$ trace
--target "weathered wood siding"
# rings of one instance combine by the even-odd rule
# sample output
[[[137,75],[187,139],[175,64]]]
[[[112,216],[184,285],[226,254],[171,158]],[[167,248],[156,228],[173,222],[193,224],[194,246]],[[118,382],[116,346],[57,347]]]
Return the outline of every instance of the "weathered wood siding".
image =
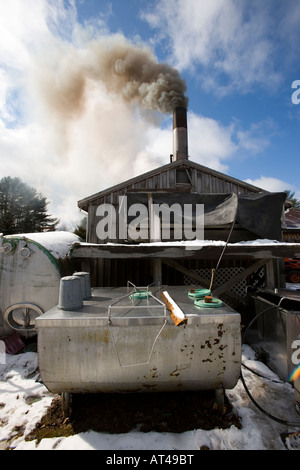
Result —
[[[138,192],[148,193],[161,192],[177,192],[201,194],[225,194],[234,193],[238,194],[259,193],[261,189],[195,163],[188,160],[184,162],[174,162],[140,176],[127,181],[91,196],[79,202],[79,207],[88,212],[88,226],[87,241],[91,243],[106,243],[110,240],[105,241],[97,239],[96,228],[99,219],[96,215],[98,206],[105,203],[112,204],[117,210],[119,205],[119,198],[127,193]],[[91,259],[90,264],[91,279],[94,286],[125,286],[128,280],[139,286],[146,286],[152,283],[154,266],[152,259],[130,259]],[[179,271],[163,263],[161,267],[162,283],[168,285],[182,285],[185,281],[184,275]],[[215,266],[217,260],[181,260],[182,264],[192,271],[205,268],[209,270]],[[248,266],[249,260],[239,261],[233,259],[222,264],[224,269],[232,269],[238,262],[241,269]],[[226,239],[228,235],[228,229],[221,231],[217,231],[204,237],[212,239]],[[233,297],[238,300],[239,296],[235,293]],[[234,241],[234,232],[230,241]],[[236,235],[239,229],[235,227]]]
[[[93,243],[99,243],[104,241],[98,239],[96,233],[96,225],[99,220],[96,216],[96,211],[98,206],[106,203],[113,205],[117,209],[119,204],[119,198],[127,193],[132,192],[187,192],[199,194],[224,194],[233,193],[242,194],[259,192],[259,188],[247,184],[243,182],[211,170],[206,169],[196,164],[190,162],[180,165],[176,164],[172,164],[162,167],[161,171],[152,172],[121,184],[92,196],[79,204],[81,208],[88,210],[88,230],[87,241]],[[184,183],[178,183],[179,172],[187,171],[187,181]]]

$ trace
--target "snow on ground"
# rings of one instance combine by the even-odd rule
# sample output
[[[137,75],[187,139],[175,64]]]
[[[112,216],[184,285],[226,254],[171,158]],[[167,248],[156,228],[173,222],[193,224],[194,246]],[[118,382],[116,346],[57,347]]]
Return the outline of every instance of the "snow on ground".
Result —
[[[153,432],[145,433],[134,431],[124,434],[113,434],[97,433],[92,431],[65,438],[61,437],[42,440],[38,445],[36,441],[25,442],[25,437],[34,427],[44,414],[54,398],[39,380],[37,353],[29,352],[18,355],[6,355],[6,364],[0,364],[0,449],[6,448],[9,441],[11,449],[20,450],[127,450],[150,450],[195,451],[205,446],[212,450],[300,450],[300,416],[295,409],[294,392],[291,384],[282,382],[267,366],[256,360],[254,351],[248,346],[243,345],[243,363],[264,377],[263,378],[243,367],[243,376],[249,390],[261,407],[282,420],[297,423],[297,425],[281,424],[265,415],[251,402],[240,379],[235,388],[225,391],[235,411],[242,419],[242,430],[233,426],[228,429],[215,429],[208,431],[197,429],[178,434]],[[284,433],[296,433],[295,437],[292,436],[284,441],[280,435]]]

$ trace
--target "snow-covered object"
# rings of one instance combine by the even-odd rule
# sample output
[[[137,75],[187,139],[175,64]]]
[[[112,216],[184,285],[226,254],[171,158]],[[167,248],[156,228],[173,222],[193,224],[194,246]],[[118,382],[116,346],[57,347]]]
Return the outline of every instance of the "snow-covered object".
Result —
[[[47,232],[43,233],[20,234],[1,237],[0,242],[0,338],[12,334],[16,329],[20,335],[27,336],[33,334],[35,318],[57,304],[60,280],[64,274],[64,263],[71,247],[72,243],[80,241],[79,237],[69,232]]]
[[[62,231],[56,231],[52,232],[43,232],[11,235],[3,238],[8,241],[15,239],[25,240],[39,245],[49,252],[57,260],[65,258],[68,254],[71,247],[72,243],[80,241],[80,238],[76,235],[70,232]]]
[[[171,317],[177,327],[179,325],[186,321],[186,317],[181,309],[177,304],[171,297],[167,291],[162,292],[162,298],[169,308],[171,312]]]

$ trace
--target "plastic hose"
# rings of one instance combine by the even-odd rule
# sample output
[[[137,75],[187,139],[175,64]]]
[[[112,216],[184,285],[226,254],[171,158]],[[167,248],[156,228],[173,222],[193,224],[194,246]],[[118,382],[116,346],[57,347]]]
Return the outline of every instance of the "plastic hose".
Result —
[[[297,427],[300,426],[300,421],[298,422],[289,422],[291,421],[281,419],[271,414],[261,407],[256,401],[251,394],[245,382],[245,380],[242,373],[242,368],[240,371],[240,376],[241,380],[246,392],[250,399],[253,403],[262,413],[278,423],[289,426],[293,426]],[[269,307],[265,309],[254,317],[247,327],[244,333],[243,338],[243,344],[245,344],[245,340],[247,333],[249,329],[256,320],[263,314],[269,310],[274,309],[274,305],[271,307]],[[276,307],[278,308],[283,300],[286,298],[282,297]],[[252,373],[256,374],[256,372],[250,369]],[[246,367],[243,363],[242,366]],[[262,377],[266,379],[268,378],[264,377]]]

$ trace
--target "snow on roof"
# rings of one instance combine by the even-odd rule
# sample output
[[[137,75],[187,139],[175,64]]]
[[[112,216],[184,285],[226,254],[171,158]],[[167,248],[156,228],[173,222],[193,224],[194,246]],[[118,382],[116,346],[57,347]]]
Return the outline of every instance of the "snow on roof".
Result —
[[[202,240],[197,239],[193,240],[166,241],[143,242],[136,244],[115,243],[111,242],[99,244],[95,243],[83,242],[79,243],[81,247],[97,246],[106,247],[122,247],[120,246],[129,247],[146,247],[150,246],[165,247],[169,246],[174,247],[179,246],[183,246],[187,248],[193,248],[209,246],[225,246],[227,242],[220,240]],[[253,240],[243,241],[232,243],[228,243],[229,246],[240,246],[238,245],[246,246],[261,245],[259,246],[270,245],[287,245],[287,243],[269,239],[257,239]]]

